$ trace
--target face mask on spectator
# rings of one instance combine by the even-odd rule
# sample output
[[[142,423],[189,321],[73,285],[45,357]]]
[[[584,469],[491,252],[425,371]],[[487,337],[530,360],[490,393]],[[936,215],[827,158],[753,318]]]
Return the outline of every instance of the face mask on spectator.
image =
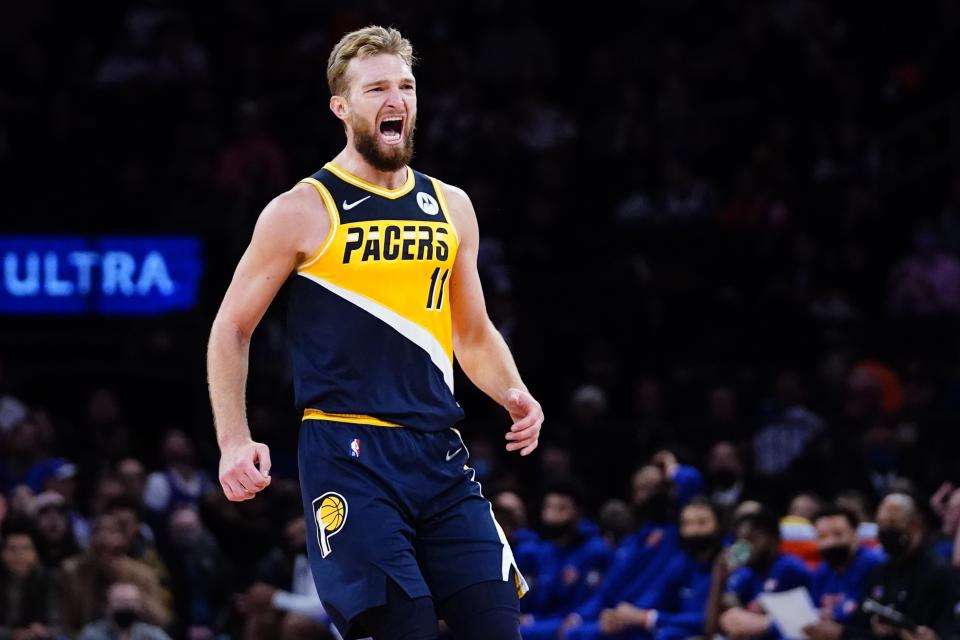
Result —
[[[831,568],[836,569],[845,565],[849,560],[851,556],[851,550],[849,546],[845,545],[836,545],[820,549],[820,556]]]
[[[543,537],[549,540],[556,540],[562,538],[575,531],[576,527],[576,522],[572,523],[543,523],[541,528]]]
[[[738,474],[733,469],[719,468],[710,472],[710,479],[713,486],[718,489],[725,490],[733,487],[738,480]]]
[[[718,546],[719,539],[717,535],[713,534],[708,534],[704,535],[700,535],[682,536],[680,540],[681,545],[684,550],[691,555],[696,556],[700,556],[712,549]]]
[[[904,530],[896,528],[881,528],[878,533],[878,539],[887,555],[892,559],[898,559],[904,556],[908,550],[910,543],[909,534]]]
[[[122,608],[114,611],[112,615],[112,620],[117,627],[124,630],[128,629],[137,621],[138,615],[135,610],[128,608]]]

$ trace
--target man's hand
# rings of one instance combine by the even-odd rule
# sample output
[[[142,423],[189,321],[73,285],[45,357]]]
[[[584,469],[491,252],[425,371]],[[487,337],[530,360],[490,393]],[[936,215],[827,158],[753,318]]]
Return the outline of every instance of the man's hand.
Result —
[[[269,475],[271,464],[269,449],[266,445],[247,439],[237,444],[221,446],[221,458],[219,468],[219,481],[228,500],[238,502],[251,499],[260,491],[267,487],[271,480]]]
[[[732,608],[722,614],[719,621],[720,627],[727,635],[734,637],[755,637],[763,635],[769,630],[771,623],[766,615],[754,613],[742,608]]]
[[[934,512],[942,518],[945,514],[947,505],[951,495],[955,489],[954,485],[949,481],[943,483],[933,495],[930,500],[930,505]]]
[[[599,620],[600,627],[602,632],[609,635],[620,633],[630,628],[650,628],[650,614],[648,610],[641,609],[627,602],[622,602],[612,609],[606,609],[601,612]]]
[[[601,632],[606,635],[611,635],[619,633],[623,631],[624,627],[616,610],[614,609],[604,609],[600,614],[598,622]]]
[[[842,634],[843,627],[838,623],[832,620],[823,619],[819,622],[808,625],[803,628],[803,632],[812,640],[839,640]]]
[[[876,616],[871,616],[871,629],[874,635],[878,637],[888,637],[892,638],[898,635],[896,627],[883,622]]]
[[[913,632],[906,630],[901,630],[900,635],[902,640],[939,640],[939,637],[933,629],[923,626],[918,626]]]
[[[528,392],[511,387],[508,391],[506,407],[513,421],[510,431],[504,435],[507,441],[506,451],[520,450],[520,456],[526,456],[537,447],[539,435],[544,417],[541,406]]]
[[[712,581],[724,584],[732,573],[733,569],[730,564],[730,556],[725,550],[719,554],[713,564],[712,571]]]
[[[636,627],[649,628],[651,625],[651,614],[649,610],[639,608],[628,602],[621,602],[616,606],[615,611],[618,619],[624,628]]]

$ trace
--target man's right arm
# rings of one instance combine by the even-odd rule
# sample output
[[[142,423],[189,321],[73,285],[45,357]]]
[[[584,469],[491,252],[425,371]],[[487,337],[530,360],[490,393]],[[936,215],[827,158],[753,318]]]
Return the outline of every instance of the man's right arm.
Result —
[[[226,496],[231,502],[250,499],[269,484],[270,461],[268,447],[252,440],[246,418],[245,395],[250,337],[277,292],[300,261],[317,247],[329,231],[330,223],[318,194],[308,185],[299,185],[270,202],[259,217],[250,243],[239,263],[211,329],[207,357],[209,391],[221,456],[219,479]]]

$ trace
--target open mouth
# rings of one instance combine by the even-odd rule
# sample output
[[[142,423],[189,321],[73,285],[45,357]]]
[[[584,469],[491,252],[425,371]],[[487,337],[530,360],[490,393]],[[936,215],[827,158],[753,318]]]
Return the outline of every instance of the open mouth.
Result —
[[[403,129],[404,120],[402,116],[390,116],[381,121],[379,129],[381,137],[386,144],[391,145],[397,144],[401,141]]]

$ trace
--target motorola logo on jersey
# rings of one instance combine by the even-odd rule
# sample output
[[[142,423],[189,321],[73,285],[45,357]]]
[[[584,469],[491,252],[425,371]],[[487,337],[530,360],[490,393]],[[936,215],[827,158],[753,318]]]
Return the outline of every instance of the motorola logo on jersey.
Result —
[[[380,223],[367,226],[363,225],[354,225],[345,227],[346,237],[342,262],[346,264],[350,263],[374,261],[396,261],[431,260],[444,261],[449,257],[448,230],[442,226],[386,224]]]
[[[424,212],[429,215],[435,215],[439,212],[440,208],[438,203],[434,197],[422,191],[417,193],[416,197],[417,199],[417,203]]]

